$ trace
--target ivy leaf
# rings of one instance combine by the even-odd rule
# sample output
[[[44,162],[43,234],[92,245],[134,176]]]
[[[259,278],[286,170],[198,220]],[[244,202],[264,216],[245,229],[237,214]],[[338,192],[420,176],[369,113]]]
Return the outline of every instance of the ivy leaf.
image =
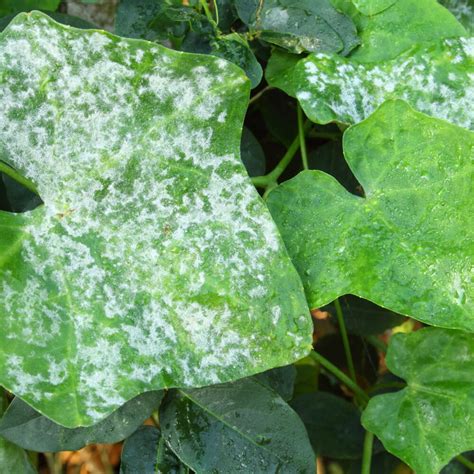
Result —
[[[329,0],[265,0],[260,2],[253,0],[237,0],[235,4],[239,16],[254,32],[258,32],[260,38],[296,53],[307,51],[321,51],[340,52],[347,55],[359,42],[355,26],[350,18],[334,9]]]
[[[394,4],[397,0],[353,0],[354,4],[359,11],[365,15],[369,16],[377,14],[385,10]]]
[[[131,434],[150,416],[154,409],[158,408],[163,396],[163,391],[151,391],[140,395],[125,404],[102,421],[92,427],[71,429],[65,428],[53,422],[36,411],[20,399],[15,397],[0,422],[0,435],[24,449],[41,452],[54,452],[67,450],[72,451],[80,449],[89,444],[102,443],[116,443],[126,438]]]
[[[122,451],[120,469],[120,474],[167,473],[181,473],[189,471],[185,468],[166,445],[159,429],[152,426],[142,426],[125,441]]]
[[[333,394],[321,392],[307,393],[296,398],[292,401],[291,406],[298,414],[304,423],[314,450],[317,455],[338,459],[356,459],[362,456],[364,435],[365,431],[360,423],[360,411],[356,406]]]
[[[308,117],[314,122],[324,124],[334,121],[346,124],[357,123],[370,115],[376,107],[386,100],[396,98],[403,99],[419,110],[430,115],[447,120],[467,128],[474,128],[474,78],[472,74],[474,55],[474,38],[445,39],[428,45],[418,45],[392,60],[370,64],[361,64],[351,58],[346,59],[336,55],[319,54],[310,56],[300,61],[291,69],[288,58],[277,53],[272,58],[266,72],[267,81],[272,85],[280,88],[292,96],[297,97]],[[284,75],[279,74],[281,70],[285,71]]]
[[[474,448],[474,341],[471,334],[435,328],[427,328],[407,335],[397,334],[391,340],[386,359],[389,370],[407,380],[407,387],[399,392],[377,396],[371,399],[362,417],[362,422],[366,429],[376,434],[382,441],[386,449],[407,463],[419,474],[431,474],[437,472],[457,454]]]
[[[465,28],[470,34],[474,33],[474,0],[440,0],[440,3],[448,9],[455,17]]]
[[[63,27],[41,13],[18,16],[0,36],[1,83],[0,156],[35,184],[45,205],[23,214],[0,213],[0,310],[2,330],[0,334],[0,383],[52,420],[69,428],[95,424],[141,392],[176,386],[199,386],[232,380],[293,362],[307,353],[311,346],[311,322],[301,283],[268,212],[252,184],[239,157],[240,137],[250,86],[240,69],[219,58],[175,52],[145,41],[123,39],[104,32]]]
[[[474,331],[474,287],[472,283],[474,256],[474,228],[466,224],[473,213],[473,161],[474,133],[443,121],[429,117],[414,110],[403,101],[388,101],[369,118],[344,133],[344,153],[350,168],[365,190],[365,198],[350,194],[331,176],[319,171],[307,171],[284,183],[269,194],[267,202],[305,286],[310,308],[318,308],[345,294],[354,294],[401,314],[409,316],[432,325]]]
[[[283,400],[288,401],[292,399],[296,375],[296,369],[293,364],[287,366],[275,368],[257,375],[255,377],[258,381],[260,383],[272,389],[277,393],[278,393]]]
[[[266,168],[266,161],[264,152],[262,147],[250,129],[244,126],[242,133],[241,145],[240,149],[241,153],[241,159],[245,166],[249,176],[261,176],[265,174]]]
[[[360,62],[378,62],[394,58],[414,45],[424,42],[430,42],[442,39],[462,36],[466,35],[466,31],[453,15],[435,0],[398,0],[388,8],[375,15],[367,16],[360,13],[346,0],[332,0],[333,4],[342,11],[351,16],[357,27],[361,44],[350,56]]]
[[[47,10],[53,11],[57,9],[60,3],[60,0],[2,0],[0,7],[0,15],[8,15],[14,13],[36,9]]]
[[[0,437],[0,465],[3,472],[13,473],[20,472],[23,474],[32,474],[36,473],[36,469],[33,466],[27,454],[23,449],[8,441],[1,436]],[[7,408],[7,403],[3,389],[0,386],[0,420]]]
[[[231,383],[199,389],[183,390],[174,390],[160,412],[161,427],[166,441],[179,458],[196,472],[229,472],[236,473],[263,472],[314,473],[315,459],[303,424],[294,411],[272,390],[251,378]]]

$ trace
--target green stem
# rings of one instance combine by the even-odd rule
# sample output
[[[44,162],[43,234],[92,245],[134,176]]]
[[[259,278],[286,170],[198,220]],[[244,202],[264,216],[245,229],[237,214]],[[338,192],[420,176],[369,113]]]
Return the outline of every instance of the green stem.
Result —
[[[374,435],[368,431],[366,431],[364,439],[362,463],[361,474],[370,474],[373,444]]]
[[[343,372],[323,356],[317,352],[313,350],[310,355],[313,359],[321,364],[324,368],[330,372],[344,384],[353,391],[356,396],[364,403],[364,405],[368,403],[369,399],[368,395],[350,378]]]
[[[206,16],[210,23],[213,25],[215,24],[215,21],[210,10],[206,0],[200,0],[200,4],[204,10]]]
[[[365,336],[365,339],[378,350],[383,353],[387,353],[387,344],[376,336],[372,335],[367,335],[369,336]]]
[[[458,455],[457,457],[456,455],[456,460],[470,470],[474,472],[474,462],[471,461],[462,455]]]
[[[39,194],[34,184],[29,180],[21,175],[11,167],[5,163],[0,161],[0,172],[8,176],[34,193],[38,195]]]
[[[271,172],[266,175],[251,178],[253,184],[257,187],[264,188],[273,187],[277,185],[277,180],[285,170],[294,157],[300,146],[299,135],[293,141],[287,151],[283,157],[277,165]],[[308,120],[304,126],[305,132],[310,128],[311,124]]]
[[[355,370],[352,356],[349,341],[345,323],[343,314],[339,299],[336,299],[334,302],[340,331],[342,339],[349,372],[351,379],[357,383]]]
[[[215,0],[213,0],[213,4],[215,13],[215,21],[218,26],[219,23],[219,15],[217,1]]]
[[[304,171],[309,169],[305,137],[305,132],[303,122],[303,112],[301,107],[298,103],[297,108],[297,114],[298,130],[299,142],[303,167]]]

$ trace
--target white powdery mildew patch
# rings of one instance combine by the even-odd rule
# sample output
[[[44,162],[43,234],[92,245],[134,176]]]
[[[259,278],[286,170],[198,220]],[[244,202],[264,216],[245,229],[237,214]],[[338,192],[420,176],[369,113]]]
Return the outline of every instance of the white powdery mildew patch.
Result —
[[[2,324],[10,334],[21,317],[23,344],[34,331],[36,340],[28,346],[29,357],[43,359],[45,346],[54,349],[55,358],[44,360],[51,370],[31,375],[23,359],[14,355],[10,370],[9,388],[30,399],[42,392],[38,384],[67,384],[93,420],[125,401],[121,391],[124,384],[136,383],[135,392],[168,379],[175,385],[198,385],[217,382],[230,373],[258,366],[262,344],[270,344],[272,317],[280,324],[284,316],[269,289],[271,262],[285,254],[278,233],[247,177],[233,146],[224,147],[229,137],[218,137],[212,124],[225,124],[228,117],[227,96],[231,88],[241,88],[244,77],[222,60],[210,59],[189,69],[189,58],[143,43],[115,39],[100,33],[82,33],[57,25],[37,13],[28,20],[11,25],[1,40],[0,63],[4,72],[0,92],[0,146],[6,151],[9,162],[35,181],[45,206],[32,212],[21,256],[31,274],[25,282],[17,282],[6,271],[2,275]],[[266,316],[270,325],[265,334],[253,335],[254,323]],[[305,355],[296,333],[294,354]]]
[[[334,120],[345,123],[358,123],[367,117],[386,100],[394,98],[403,99],[420,111],[470,129],[474,128],[474,77],[472,71],[474,56],[474,38],[446,39],[426,46],[417,46],[393,60],[382,63],[362,64],[333,55],[319,54],[310,56],[297,66],[299,84],[296,89],[296,97],[301,101],[307,112],[314,120],[324,123]]]

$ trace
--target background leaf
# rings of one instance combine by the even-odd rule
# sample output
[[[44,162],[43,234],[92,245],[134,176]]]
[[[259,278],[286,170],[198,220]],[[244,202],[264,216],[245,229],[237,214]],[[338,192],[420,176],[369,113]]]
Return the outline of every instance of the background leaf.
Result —
[[[281,471],[287,473],[314,473],[315,459],[302,422],[289,406],[272,390],[262,385],[254,379],[245,379],[232,383],[199,389],[173,390],[159,414],[164,437],[178,457],[197,472],[271,472]]]
[[[394,4],[397,0],[353,0],[354,4],[359,11],[365,15],[369,16],[377,14],[388,8]]]
[[[437,472],[457,454],[474,448],[474,341],[471,335],[460,332],[431,328],[427,328],[410,334],[394,336],[391,340],[386,361],[390,370],[407,381],[408,387],[396,393],[377,396],[371,400],[362,417],[362,422],[365,427],[379,437],[387,449],[410,465],[419,474],[430,474]]]
[[[474,0],[440,0],[440,3],[450,11],[460,23],[464,26],[468,33],[472,35],[474,32]]]
[[[241,151],[241,158],[248,172],[249,176],[260,176],[265,174],[266,170],[266,162],[263,149],[251,130],[244,126],[242,133],[240,153]]]
[[[54,422],[70,428],[95,424],[139,393],[171,386],[200,386],[239,378],[293,362],[310,351],[312,326],[301,283],[271,217],[250,181],[239,156],[240,135],[250,87],[240,69],[221,59],[172,51],[146,41],[121,39],[104,32],[66,28],[40,13],[20,14],[1,35],[0,58],[4,68],[2,74],[0,125],[0,156],[34,182],[44,203],[34,211],[16,215],[0,211],[0,269],[1,287],[0,382]],[[33,133],[25,128],[25,119],[32,127]]]
[[[0,435],[25,449],[42,452],[72,451],[80,449],[87,445],[95,443],[115,443],[126,438],[132,433],[149,417],[153,411],[157,410],[164,393],[160,391],[152,391],[140,395],[125,404],[102,421],[95,425],[85,428],[68,429],[57,424],[37,412],[19,398],[14,399],[0,422]]]
[[[433,325],[474,331],[472,269],[474,258],[474,249],[472,245],[474,228],[465,225],[473,211],[472,183],[473,179],[472,156],[474,133],[415,111],[402,101],[385,102],[370,118],[344,132],[344,152],[349,165],[365,191],[365,198],[349,194],[333,177],[321,172],[307,170],[269,193],[267,202],[305,286],[310,308],[318,308],[344,294],[353,294],[395,311]]]

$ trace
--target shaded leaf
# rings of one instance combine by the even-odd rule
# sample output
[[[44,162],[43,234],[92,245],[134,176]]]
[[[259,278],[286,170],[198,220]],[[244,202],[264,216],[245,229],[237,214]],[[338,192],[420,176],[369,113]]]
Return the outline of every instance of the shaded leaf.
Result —
[[[142,426],[125,441],[123,448],[121,457],[120,474],[143,474],[168,473],[182,473],[180,462],[165,444],[161,434],[160,430],[152,426]]]
[[[241,151],[241,158],[248,172],[249,176],[261,176],[265,174],[266,168],[266,164],[264,152],[260,144],[252,132],[245,126],[242,133],[240,153]]]
[[[272,390],[262,385],[253,379],[244,379],[233,383],[192,390],[173,390],[160,413],[160,419],[164,437],[179,458],[197,472],[230,472],[234,473],[265,472],[314,473],[315,459],[302,422],[291,408]]]
[[[356,25],[360,38],[361,44],[350,56],[360,62],[372,62],[383,61],[394,58],[414,45],[424,42],[429,42],[447,38],[457,37],[465,35],[466,31],[450,12],[443,7],[435,0],[397,0],[393,5],[376,15],[366,16],[357,12],[347,0],[331,0],[334,5],[351,16]]]
[[[19,15],[2,34],[0,41],[1,77],[0,156],[34,182],[45,205],[19,215],[0,212],[0,310],[2,330],[0,334],[0,382],[54,422],[70,428],[95,424],[139,393],[171,386],[199,386],[236,379],[293,362],[307,353],[311,345],[311,322],[301,283],[267,209],[251,183],[239,157],[240,135],[250,87],[240,69],[218,58],[176,52],[145,41],[124,39],[102,32],[64,27],[42,14]]]
[[[323,54],[311,55],[297,63],[292,69],[287,68],[284,75],[279,75],[284,59],[279,54],[275,54],[267,68],[266,77],[269,84],[280,88],[292,96],[297,97],[307,116],[314,122],[324,124],[334,121],[346,124],[355,124],[366,118],[385,100],[397,98],[405,100],[420,111],[467,128],[474,128],[474,77],[471,73],[474,61],[474,38],[445,39],[435,43],[418,45],[392,60],[370,64],[359,64],[355,59]]]
[[[98,424],[85,428],[69,429],[55,423],[33,409],[19,398],[14,399],[0,422],[0,435],[14,443],[28,450],[43,452],[72,451],[80,449],[86,445],[98,443],[115,443],[124,439],[132,433],[158,408],[163,396],[163,391],[145,393],[129,401]]]
[[[260,383],[272,389],[280,395],[283,400],[288,401],[292,398],[293,394],[294,385],[296,377],[296,368],[292,365],[276,368],[275,368],[257,375],[255,377]]]
[[[318,308],[345,294],[353,294],[399,313],[433,325],[474,331],[472,270],[474,257],[474,227],[465,225],[474,211],[472,190],[474,133],[415,111],[403,101],[388,101],[369,118],[344,133],[344,147],[346,160],[365,191],[365,199],[350,194],[332,177],[322,172],[307,171],[284,183],[269,194],[267,202],[305,286],[310,308]]]
[[[6,195],[8,199],[11,211],[14,212],[25,212],[34,209],[39,206],[42,202],[38,195],[35,194],[26,188],[22,186],[8,176],[3,174],[1,177],[4,183]]]
[[[60,0],[2,0],[0,4],[0,15],[7,15],[20,12],[34,10],[49,10],[53,11],[57,9],[60,3]]]
[[[407,382],[407,388],[395,393],[377,396],[371,399],[362,417],[363,425],[380,438],[387,450],[391,452],[407,463],[419,474],[431,474],[437,472],[457,454],[474,448],[474,342],[472,335],[456,331],[432,328],[427,328],[410,334],[397,334],[391,340],[386,358],[387,365],[392,372],[404,378]]]
[[[45,13],[56,21],[63,24],[72,26],[76,28],[87,29],[96,29],[97,26],[83,19],[78,17],[57,12],[49,12],[49,11]],[[0,19],[0,32],[3,31],[16,15],[17,14],[11,14]]]
[[[348,17],[334,9],[329,0],[265,0],[261,2],[252,0],[236,0],[235,4],[240,18],[254,31],[258,32],[261,39],[277,45],[296,53],[300,53],[304,51],[321,51],[340,52],[347,55],[359,42],[354,24]]]
[[[317,455],[326,456],[337,459],[355,459],[361,457],[365,431],[360,422],[360,411],[355,405],[329,393],[321,392],[303,394],[291,402],[292,408],[296,411],[304,423],[314,450]]]

